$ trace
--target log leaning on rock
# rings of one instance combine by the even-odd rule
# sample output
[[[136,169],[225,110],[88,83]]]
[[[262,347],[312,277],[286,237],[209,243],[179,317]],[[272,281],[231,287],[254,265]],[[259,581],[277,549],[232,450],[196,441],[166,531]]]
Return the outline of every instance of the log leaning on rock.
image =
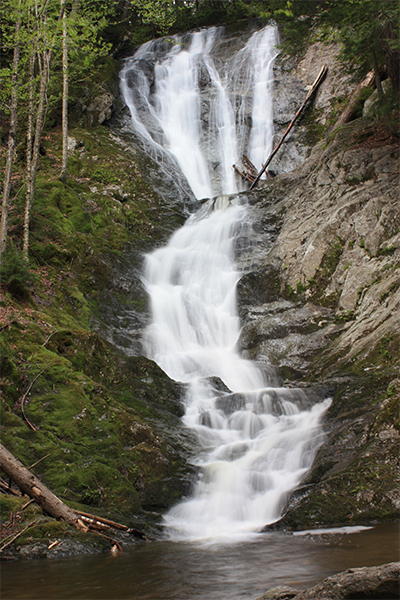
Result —
[[[317,77],[309,90],[305,99],[293,118],[289,125],[285,131],[279,142],[270,155],[267,160],[263,165],[257,176],[251,184],[250,189],[251,190],[255,187],[263,174],[266,170],[272,159],[278,151],[283,143],[286,137],[291,130],[299,116],[300,116],[306,106],[322,82],[328,70],[328,68],[324,65],[321,69]]]
[[[6,473],[17,485],[22,491],[37,502],[43,510],[51,516],[57,519],[62,520],[78,529],[86,531],[89,530],[78,514],[71,509],[55,495],[16,458],[0,443],[0,469]]]

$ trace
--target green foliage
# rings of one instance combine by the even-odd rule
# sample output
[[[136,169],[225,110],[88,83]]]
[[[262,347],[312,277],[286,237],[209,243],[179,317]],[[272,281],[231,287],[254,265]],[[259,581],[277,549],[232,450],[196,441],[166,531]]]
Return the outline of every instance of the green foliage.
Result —
[[[322,269],[322,273],[324,277],[330,277],[335,270],[339,262],[343,249],[343,245],[342,241],[337,237],[333,242],[329,250],[324,257],[321,265]]]
[[[144,25],[151,25],[153,36],[159,35],[163,35],[169,32],[176,19],[175,4],[173,0],[131,0],[131,6],[139,17]]]
[[[28,263],[24,259],[21,252],[18,251],[13,248],[9,248],[3,253],[2,262],[0,266],[0,282],[7,290],[14,297],[21,300],[26,300],[30,298],[30,287],[35,276],[30,272]]]

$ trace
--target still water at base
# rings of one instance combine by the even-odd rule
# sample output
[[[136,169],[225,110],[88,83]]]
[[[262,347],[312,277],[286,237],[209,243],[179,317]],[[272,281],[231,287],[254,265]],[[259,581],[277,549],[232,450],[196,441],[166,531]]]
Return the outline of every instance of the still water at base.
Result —
[[[192,543],[159,542],[134,547],[115,557],[108,554],[55,559],[24,561],[4,564],[2,570],[2,596],[3,600],[20,599],[62,600],[66,599],[115,600],[119,599],[146,600],[253,600],[275,585],[288,585],[300,589],[304,589],[335,573],[352,567],[371,566],[399,560],[399,524],[384,524],[355,533],[321,533],[317,535],[297,535],[274,533],[260,535],[253,542],[209,546]]]

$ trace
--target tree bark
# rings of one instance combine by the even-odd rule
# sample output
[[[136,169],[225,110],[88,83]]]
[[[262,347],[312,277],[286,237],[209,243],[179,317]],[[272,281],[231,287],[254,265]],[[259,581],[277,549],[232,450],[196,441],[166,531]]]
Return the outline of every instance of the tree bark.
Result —
[[[13,61],[11,84],[11,100],[10,123],[10,128],[9,132],[5,174],[2,210],[0,226],[0,259],[6,247],[7,237],[8,215],[11,186],[11,178],[15,146],[16,142],[17,121],[18,113],[18,69],[20,50],[19,38],[20,20],[20,16],[18,13],[15,29]],[[21,0],[19,0],[18,11],[20,10]]]
[[[82,530],[87,531],[87,528],[79,517],[79,515],[72,510],[57,497],[28,470],[24,467],[22,463],[9,452],[4,446],[0,444],[0,468],[17,484],[21,491],[37,502],[46,513],[57,519],[62,520],[75,527]]]
[[[62,111],[62,165],[60,177],[61,181],[65,183],[67,178],[68,146],[68,65],[68,41],[67,18],[65,7],[65,0],[60,0],[62,13],[62,60],[63,82]]]
[[[378,94],[378,97],[382,107],[384,122],[385,120],[386,125],[391,133],[399,138],[399,133],[396,129],[385,106],[385,98],[384,93],[382,87],[380,76],[379,69],[375,52],[372,49],[371,53],[374,70],[374,77]]]
[[[30,139],[31,152],[29,152],[29,145],[27,149],[27,170],[27,187],[24,218],[23,249],[23,254],[26,260],[28,259],[30,213],[34,198],[35,190],[36,177],[38,166],[40,142],[44,124],[47,105],[47,92],[49,80],[49,73],[52,50],[44,48],[39,61],[40,67],[40,78],[39,101],[36,116],[34,139],[32,148],[32,142]],[[28,132],[28,135],[32,136],[32,126]],[[33,84],[31,88],[33,96]],[[32,114],[31,106],[30,108],[30,114]],[[33,97],[32,99],[32,109],[33,107]]]
[[[374,83],[374,72],[370,71],[361,83],[357,85],[355,89],[352,93],[350,97],[349,103],[345,109],[340,116],[336,123],[335,127],[346,124],[354,119],[363,102],[360,92],[364,89],[368,87],[373,87]]]
[[[255,187],[263,174],[266,170],[272,159],[278,151],[285,139],[288,134],[294,125],[296,121],[315,92],[323,80],[328,70],[326,66],[323,66],[320,71],[317,77],[311,87],[304,101],[300,107],[275,148],[270,155],[255,179],[254,180],[250,187],[250,191]]]

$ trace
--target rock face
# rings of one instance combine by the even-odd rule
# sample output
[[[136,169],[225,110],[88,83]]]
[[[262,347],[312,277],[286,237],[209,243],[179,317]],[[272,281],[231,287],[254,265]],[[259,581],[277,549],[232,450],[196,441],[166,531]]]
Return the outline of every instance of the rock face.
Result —
[[[328,144],[320,142],[300,168],[271,180],[248,196],[258,241],[251,251],[239,256],[239,263],[245,272],[238,286],[240,312],[244,325],[239,343],[244,355],[267,367],[277,367],[286,385],[324,384],[335,397],[326,417],[326,441],[319,450],[313,466],[300,487],[288,500],[287,510],[279,526],[299,529],[319,524],[362,523],[377,520],[396,519],[400,505],[398,462],[400,439],[397,411],[400,389],[398,375],[400,327],[400,208],[396,175],[399,170],[399,150],[397,144],[392,145],[375,137],[366,138],[369,123],[362,119],[348,125]]]
[[[286,586],[271,589],[256,600],[341,600],[362,599],[387,600],[399,598],[400,568],[400,563],[396,562],[376,567],[369,567],[350,569],[327,578],[320,583],[304,591],[300,591]]]

